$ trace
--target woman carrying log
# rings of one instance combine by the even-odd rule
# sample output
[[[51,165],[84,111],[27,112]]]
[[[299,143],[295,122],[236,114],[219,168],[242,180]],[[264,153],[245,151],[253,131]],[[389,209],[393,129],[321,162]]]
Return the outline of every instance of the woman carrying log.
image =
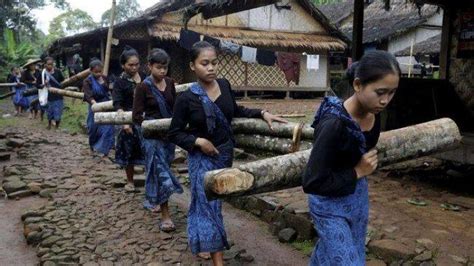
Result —
[[[205,172],[232,166],[234,141],[230,124],[233,117],[263,118],[270,126],[272,121],[286,122],[285,120],[275,116],[264,110],[250,109],[237,105],[229,82],[225,79],[217,79],[218,58],[216,48],[207,42],[198,42],[192,46],[190,67],[197,77],[198,81],[192,84],[191,89],[179,95],[176,102],[168,136],[171,141],[189,152],[188,161],[192,195],[188,218],[188,237],[192,253],[204,258],[209,258],[210,251],[214,265],[223,265],[223,250],[229,248],[221,212],[221,204],[220,200],[208,201],[205,194],[203,181]],[[189,130],[185,129],[189,123]]]
[[[99,59],[94,59],[90,62],[89,66],[91,73],[83,82],[84,99],[89,105],[87,120],[87,127],[89,138],[89,145],[92,152],[97,152],[103,155],[103,159],[107,158],[110,151],[114,145],[114,125],[96,125],[94,121],[94,114],[91,109],[91,106],[96,103],[110,100],[107,78],[103,74],[103,64]]]
[[[142,141],[143,149],[145,156],[145,170],[146,174],[144,207],[153,211],[157,211],[161,208],[161,218],[160,229],[166,232],[175,231],[175,226],[170,216],[168,206],[168,200],[173,193],[182,193],[183,189],[177,179],[173,174],[170,168],[171,163],[174,158],[175,150],[175,145],[171,143],[166,139],[144,139]],[[174,81],[170,78],[166,77],[170,60],[169,56],[163,49],[153,49],[148,59],[148,66],[152,75],[145,78],[144,82],[138,85],[135,91],[132,116],[135,125],[140,126],[143,120],[171,118],[176,95]]]
[[[374,172],[378,164],[377,151],[373,149],[377,143],[380,133],[380,123],[379,114],[391,101],[397,89],[401,72],[397,61],[394,56],[384,51],[372,51],[363,56],[359,62],[352,65],[347,74],[350,83],[356,92],[344,102],[335,97],[326,97],[317,112],[313,126],[315,128],[313,148],[303,176],[303,188],[308,197],[310,211],[319,239],[311,258],[310,265],[365,265],[365,241],[367,229],[369,208],[368,187],[367,176]]]
[[[119,78],[114,82],[112,95],[114,108],[117,112],[132,111],[133,105],[134,92],[137,85],[140,84],[145,76],[139,73],[139,56],[136,50],[128,46],[126,46],[120,57],[120,61],[123,71]],[[135,189],[133,181],[134,173],[134,165],[144,165],[144,155],[142,149],[142,138],[139,129],[133,125],[124,125],[118,134],[116,146],[115,162],[125,169],[127,180],[127,184],[125,187],[125,191],[134,193]]]
[[[28,100],[27,98],[23,96],[23,93],[26,89],[25,85],[21,83],[21,76],[20,69],[17,67],[12,67],[11,69],[11,73],[8,75],[7,80],[8,83],[15,83],[18,85],[11,87],[11,90],[15,92],[15,93],[12,99],[15,107],[15,116],[22,114],[24,110],[28,108],[29,104]]]
[[[39,60],[30,60],[22,67],[25,68],[21,76],[21,82],[26,84],[26,89],[31,89],[36,88],[37,82],[41,75],[40,71],[36,69],[36,64]],[[30,115],[29,114],[29,119],[36,119],[38,115],[39,111],[39,102],[37,101],[38,97],[38,95],[33,95],[27,97],[29,105]]]
[[[48,120],[48,130],[53,126],[57,129],[60,124],[64,106],[63,96],[57,94],[49,93],[48,96],[48,103],[46,112]],[[47,88],[52,87],[57,88],[61,88],[61,83],[64,79],[63,75],[59,69],[55,68],[54,63],[54,59],[51,57],[46,57],[44,61],[45,67],[41,75],[41,85]]]

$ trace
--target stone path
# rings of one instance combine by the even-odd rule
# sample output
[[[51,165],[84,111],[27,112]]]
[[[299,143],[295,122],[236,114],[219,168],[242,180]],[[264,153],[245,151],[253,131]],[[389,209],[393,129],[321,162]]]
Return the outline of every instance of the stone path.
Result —
[[[171,264],[192,265],[210,265],[209,261],[199,260],[190,253],[187,243],[186,228],[186,211],[189,200],[189,192],[173,197],[171,204],[171,213],[178,230],[172,233],[161,233],[158,228],[159,216],[142,209],[143,187],[136,193],[127,193],[123,190],[125,173],[110,162],[100,162],[99,158],[93,158],[89,155],[86,136],[66,134],[60,131],[47,131],[37,122],[21,118],[18,125],[0,131],[0,152],[10,153],[10,159],[0,163],[3,170],[0,180],[10,200],[1,199],[2,206],[12,206],[11,218],[4,221],[0,219],[0,224],[16,221],[15,231],[10,232],[9,237],[17,233],[21,239],[23,234],[31,248],[36,251],[37,259],[26,251],[25,244],[18,238],[10,243],[9,249],[0,246],[0,265],[10,265],[12,260],[23,265],[37,264],[46,265],[64,265],[73,264],[96,265],[167,265]],[[282,244],[268,232],[267,225],[254,217],[225,204],[224,215],[230,240],[233,244],[231,250],[225,252],[226,264],[234,265],[305,265],[309,258],[287,245]],[[143,176],[138,176],[138,185],[143,185]],[[19,224],[21,215],[24,226],[23,231]],[[25,252],[25,257],[18,255]],[[4,258],[9,259],[3,264]],[[10,252],[10,257],[4,256]]]

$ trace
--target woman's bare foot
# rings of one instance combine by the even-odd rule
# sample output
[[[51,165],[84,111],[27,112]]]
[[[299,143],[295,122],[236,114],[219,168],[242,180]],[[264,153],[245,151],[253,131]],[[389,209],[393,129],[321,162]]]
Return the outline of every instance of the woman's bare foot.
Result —
[[[202,253],[198,253],[197,256],[198,257],[205,260],[210,260],[211,258],[210,253],[208,252],[200,252]]]

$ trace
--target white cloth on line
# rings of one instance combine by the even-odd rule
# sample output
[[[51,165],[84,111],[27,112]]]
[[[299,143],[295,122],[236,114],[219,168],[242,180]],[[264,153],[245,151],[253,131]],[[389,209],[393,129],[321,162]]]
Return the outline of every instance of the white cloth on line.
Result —
[[[248,47],[246,46],[242,46],[242,52],[241,59],[243,62],[252,63],[257,63],[257,58],[256,60],[257,52],[257,48]]]
[[[314,55],[308,54],[307,57],[307,69],[310,70],[319,70],[319,55]]]

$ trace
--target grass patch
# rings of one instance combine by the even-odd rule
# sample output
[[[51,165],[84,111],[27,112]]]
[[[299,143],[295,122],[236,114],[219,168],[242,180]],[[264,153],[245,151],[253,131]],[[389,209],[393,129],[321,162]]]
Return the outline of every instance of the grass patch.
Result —
[[[7,118],[0,117],[0,129],[6,129],[6,128],[14,126],[18,124],[17,120],[16,122],[16,117],[12,116]]]
[[[64,97],[64,104],[65,106],[60,127],[61,128],[65,129],[70,133],[86,133],[83,125],[85,125],[88,111],[88,105],[80,100],[76,99],[74,103],[73,103],[72,99]]]
[[[303,240],[305,241],[295,241],[291,243],[291,246],[305,254],[305,255],[310,256],[314,248],[315,244],[313,241],[307,240]]]

